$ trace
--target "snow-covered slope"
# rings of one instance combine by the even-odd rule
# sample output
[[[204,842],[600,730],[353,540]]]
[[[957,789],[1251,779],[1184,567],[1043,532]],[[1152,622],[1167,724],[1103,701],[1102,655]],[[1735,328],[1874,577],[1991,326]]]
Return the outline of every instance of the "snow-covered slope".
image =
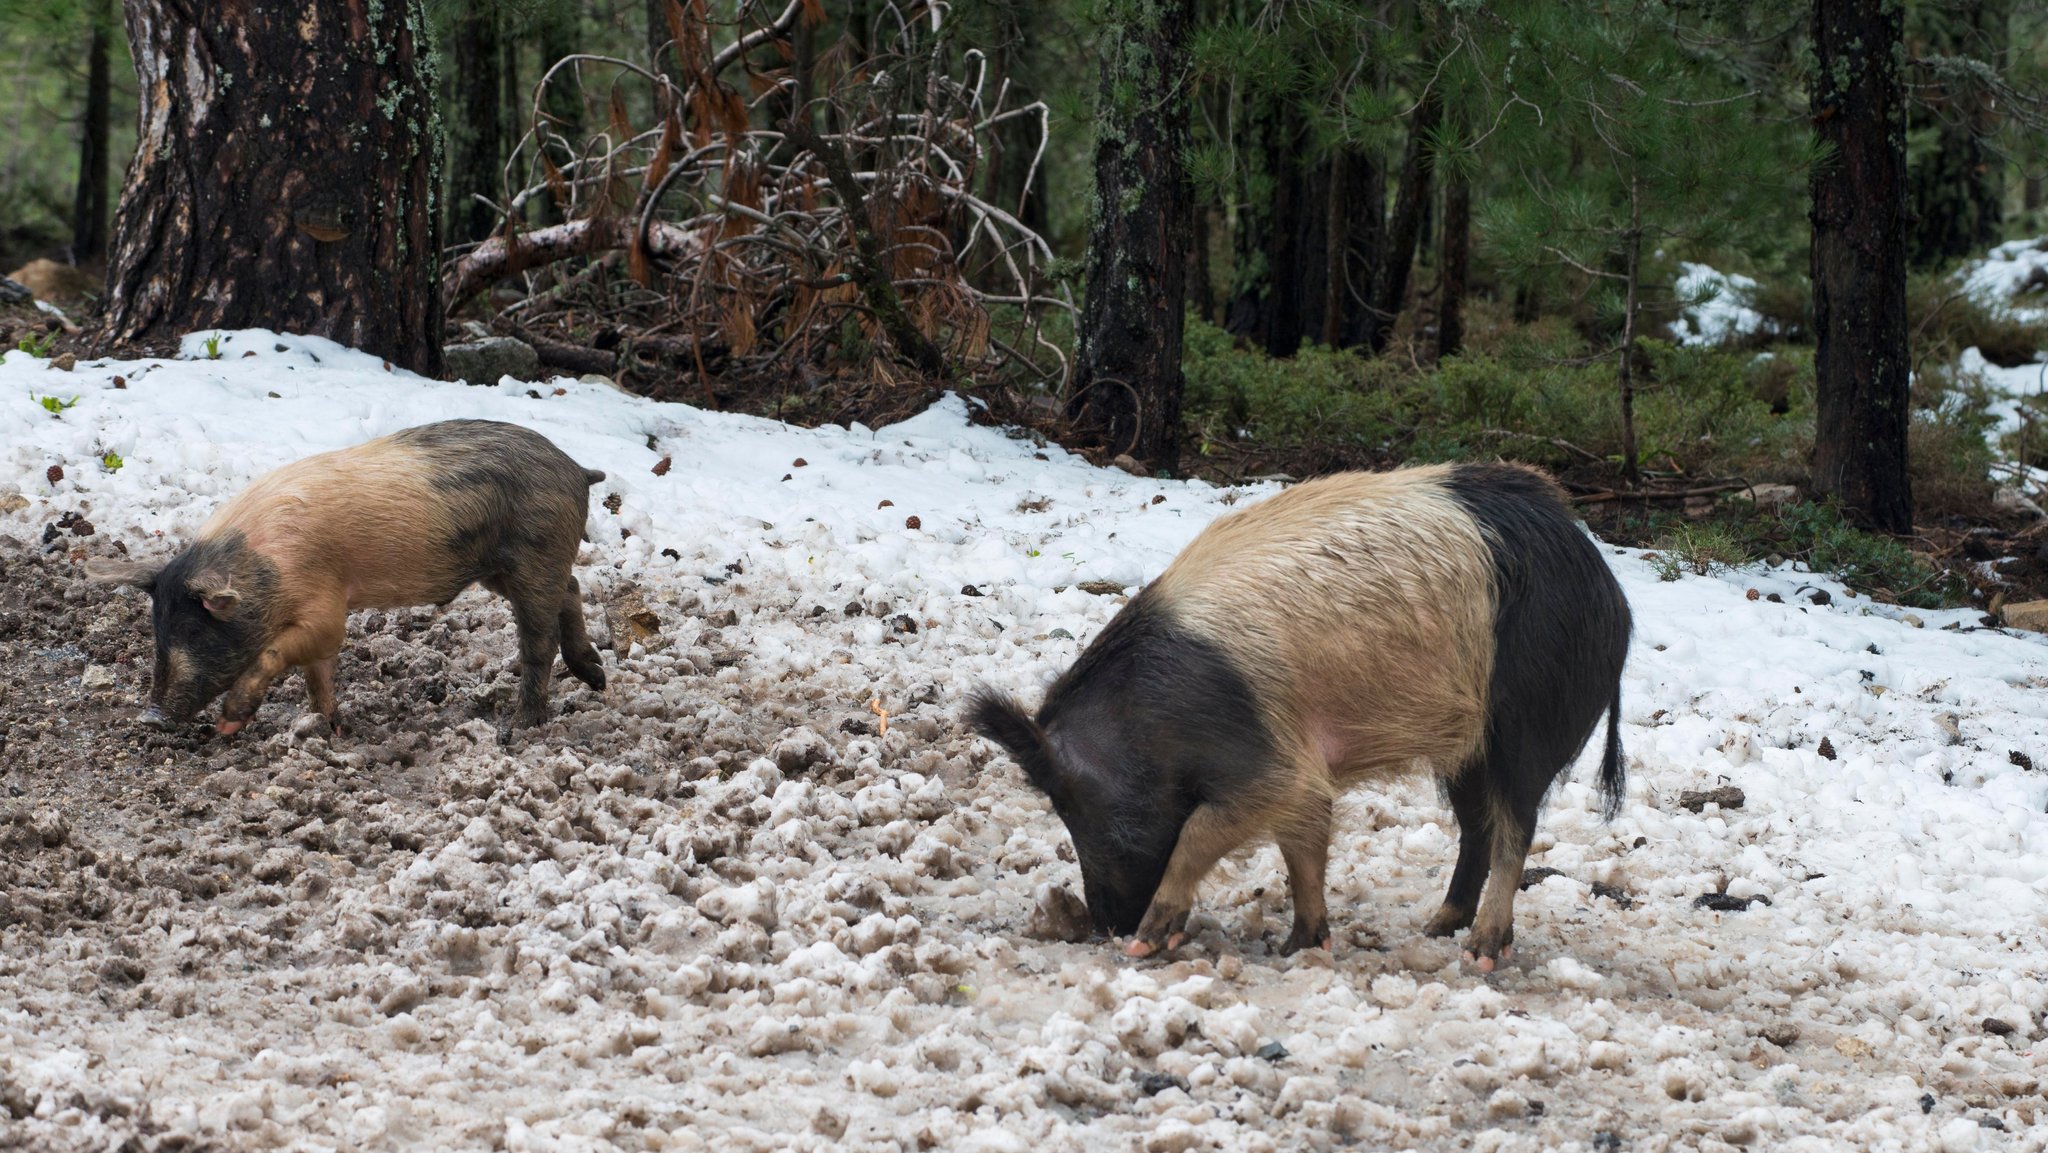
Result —
[[[465,385],[422,381],[320,340],[243,331],[213,360],[82,364],[67,374],[17,352],[0,364],[0,509],[0,533],[29,543],[67,510],[98,526],[72,547],[162,554],[248,479],[285,461],[433,419],[479,415],[533,426],[610,478],[596,489],[581,576],[593,602],[631,590],[680,638],[730,610],[722,660],[680,644],[620,645],[608,696],[508,750],[463,728],[415,735],[416,810],[467,815],[291,901],[306,928],[281,954],[249,953],[203,903],[168,907],[137,953],[185,1003],[114,1007],[78,974],[101,962],[85,943],[0,927],[0,1137],[60,1148],[184,1134],[217,1148],[828,1149],[1714,1148],[2047,1149],[2048,772],[2048,648],[1954,613],[1901,614],[1787,569],[1660,582],[1640,555],[1609,550],[1639,622],[1623,691],[1630,779],[1626,812],[1603,825],[1586,764],[1547,804],[1531,865],[1553,869],[1518,901],[1517,962],[1489,979],[1460,966],[1455,944],[1417,936],[1449,875],[1456,830],[1425,784],[1356,795],[1344,813],[1329,875],[1338,952],[1279,959],[1260,936],[1287,923],[1278,855],[1265,847],[1210,880],[1189,947],[1169,962],[1129,963],[1104,943],[1060,944],[1029,931],[1049,887],[1078,885],[1057,819],[952,713],[978,680],[1034,695],[1119,608],[1120,596],[1082,590],[1149,580],[1212,517],[1273,490],[1136,479],[967,421],[957,398],[897,427],[806,430],[628,397],[601,383]],[[273,701],[243,745],[319,779],[372,771],[377,758],[290,734],[291,709]],[[602,810],[584,830],[462,800],[511,794]],[[446,611],[499,627],[476,651],[504,660],[502,615],[478,592]],[[1682,792],[1738,786],[1742,808],[1682,808]],[[871,699],[897,716],[886,735],[842,731]],[[705,747],[653,735],[673,717],[698,717]],[[633,773],[680,782],[672,795],[621,792]],[[476,900],[506,914],[475,925],[460,911]],[[54,417],[30,396],[78,400]]]

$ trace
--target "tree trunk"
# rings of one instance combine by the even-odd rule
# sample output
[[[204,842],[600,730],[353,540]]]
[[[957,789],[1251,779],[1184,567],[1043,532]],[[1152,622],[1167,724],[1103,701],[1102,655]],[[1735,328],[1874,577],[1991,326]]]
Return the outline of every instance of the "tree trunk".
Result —
[[[1902,10],[1890,0],[1815,0],[1811,30],[1816,60],[1809,101],[1819,140],[1831,150],[1831,159],[1811,175],[1811,274],[1816,338],[1816,436],[1814,490],[1820,496],[1837,498],[1859,524],[1901,534],[1912,528],[1912,504],[1907,470],[1908,394],[1908,336],[1905,300],[1906,210],[1905,109],[1898,61],[1902,51]]]
[[[1629,485],[1636,486],[1641,482],[1634,414],[1633,366],[1639,305],[1640,254],[1643,235],[1642,222],[1642,191],[1639,182],[1632,178],[1630,185],[1631,218],[1629,231],[1625,238],[1625,285],[1623,330],[1617,372],[1623,443],[1623,476]]]
[[[1431,181],[1431,163],[1426,144],[1438,121],[1440,105],[1437,93],[1432,89],[1426,93],[1412,116],[1393,215],[1389,223],[1386,247],[1369,297],[1366,345],[1375,355],[1383,351],[1404,305],[1411,266],[1424,221]]]
[[[1266,161],[1273,192],[1268,218],[1265,223],[1267,288],[1264,311],[1263,344],[1268,355],[1285,358],[1294,355],[1303,340],[1308,300],[1304,272],[1309,245],[1308,222],[1319,215],[1304,155],[1306,126],[1298,111],[1290,105],[1281,108],[1276,118],[1276,131],[1267,137]]]
[[[339,0],[304,9],[291,5],[218,6],[187,0],[128,0],[125,21],[142,97],[138,145],[117,215],[103,335],[114,341],[165,341],[204,329],[257,327],[329,337],[430,377],[441,373],[441,309],[435,267],[439,247],[434,79],[422,0]]]
[[[1340,152],[1337,162],[1344,167],[1346,225],[1343,284],[1331,288],[1342,293],[1341,334],[1332,344],[1336,347],[1351,347],[1368,344],[1373,323],[1369,294],[1386,258],[1386,171],[1379,154],[1360,151]]]
[[[519,71],[520,37],[516,35],[508,22],[500,28],[501,65],[500,138],[502,145],[497,165],[493,168],[494,182],[502,181],[502,168],[505,158],[524,134],[523,106],[528,96],[523,92]]]
[[[453,67],[452,102],[455,113],[451,136],[447,235],[450,243],[479,242],[497,231],[501,216],[490,206],[501,199],[502,132],[501,49],[496,0],[466,0],[451,34]]]
[[[1209,210],[1199,207],[1192,214],[1191,226],[1192,230],[1190,260],[1187,283],[1188,304],[1204,323],[1214,324],[1215,298],[1211,280],[1211,266],[1209,247],[1213,233]]]
[[[1461,352],[1463,332],[1463,305],[1467,289],[1471,219],[1470,185],[1464,176],[1454,172],[1446,181],[1442,231],[1437,355],[1439,360]],[[1634,274],[1631,270],[1631,291],[1634,286]],[[1631,268],[1635,265],[1632,247]],[[1632,325],[1634,317],[1630,316],[1627,322]]]
[[[87,96],[79,149],[79,172],[74,199],[71,255],[74,264],[85,264],[104,256],[107,238],[108,171],[110,104],[109,40],[112,33],[113,12],[110,0],[102,0],[90,9],[92,24],[88,53]]]
[[[1096,192],[1090,228],[1085,298],[1076,366],[1066,411],[1075,424],[1111,452],[1126,452],[1158,471],[1177,469],[1186,260],[1191,236],[1191,189],[1181,160],[1189,139],[1185,68],[1193,0],[1107,0],[1102,4],[1101,71],[1095,147]]]

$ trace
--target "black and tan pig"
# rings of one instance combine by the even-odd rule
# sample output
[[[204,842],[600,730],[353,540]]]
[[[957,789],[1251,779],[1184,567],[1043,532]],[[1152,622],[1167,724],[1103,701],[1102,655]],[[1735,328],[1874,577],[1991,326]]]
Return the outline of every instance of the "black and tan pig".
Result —
[[[587,515],[589,488],[605,474],[582,468],[544,436],[514,425],[478,420],[454,420],[415,427],[347,449],[311,456],[264,475],[214,513],[191,544],[166,563],[91,570],[96,578],[144,587],[151,594],[157,658],[147,721],[186,721],[224,693],[218,732],[231,735],[252,718],[272,682],[291,667],[302,671],[312,707],[339,729],[334,676],[350,610],[445,604],[476,583],[509,599],[518,629],[522,674],[517,724],[544,722],[554,655],[559,650],[571,672],[594,689],[606,684],[601,660],[587,637],[579,588],[571,573]]]
[[[1273,837],[1286,864],[1295,917],[1284,951],[1331,944],[1323,889],[1334,802],[1347,788],[1426,771],[1446,789],[1461,839],[1446,898],[1426,928],[1443,937],[1471,925],[1465,950],[1483,972],[1511,953],[1513,905],[1542,797],[1608,715],[1600,782],[1610,816],[1622,801],[1625,775],[1616,718],[1631,616],[1618,584],[1553,482],[1520,466],[1464,464],[1338,475],[1304,483],[1210,525],[1090,643],[1032,716],[1006,697],[983,689],[970,705],[970,722],[1008,751],[1065,822],[1079,860],[1087,905],[1100,931],[1136,935],[1125,950],[1136,957],[1179,946],[1199,882],[1223,856],[1257,836]]]

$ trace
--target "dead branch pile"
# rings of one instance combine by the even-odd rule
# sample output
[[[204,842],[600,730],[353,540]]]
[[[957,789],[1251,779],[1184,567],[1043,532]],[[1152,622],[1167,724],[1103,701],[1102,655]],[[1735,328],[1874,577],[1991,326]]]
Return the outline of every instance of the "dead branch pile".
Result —
[[[1067,356],[1042,327],[1053,310],[1073,311],[1068,292],[1046,274],[1053,258],[1045,240],[1021,222],[1021,204],[994,204],[981,177],[1000,126],[1021,120],[1035,129],[1034,170],[1045,148],[1048,110],[1042,102],[1018,103],[1006,83],[993,84],[984,54],[946,43],[944,4],[884,5],[867,31],[803,60],[791,44],[800,23],[824,20],[818,0],[790,0],[772,17],[756,3],[739,4],[739,24],[713,25],[703,0],[670,0],[671,69],[601,55],[575,54],[554,64],[535,85],[530,131],[508,165],[500,234],[444,262],[444,297],[451,314],[488,289],[522,288],[492,321],[538,341],[545,356],[625,369],[635,355],[681,356],[700,379],[717,359],[753,367],[855,369],[888,382],[912,374],[931,382],[1004,368],[1063,387]],[[571,86],[578,106],[603,110],[601,127],[572,140],[557,85]]]

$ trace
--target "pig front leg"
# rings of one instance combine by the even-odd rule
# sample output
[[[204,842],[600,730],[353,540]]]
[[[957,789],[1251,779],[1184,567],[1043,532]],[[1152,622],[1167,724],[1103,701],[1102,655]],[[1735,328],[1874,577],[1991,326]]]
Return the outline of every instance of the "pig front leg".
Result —
[[[325,622],[317,626],[294,624],[281,629],[251,667],[236,681],[223,698],[220,719],[215,730],[222,735],[234,735],[252,719],[272,683],[293,666],[307,666],[323,660],[330,663],[329,702],[331,707],[331,667],[345,632],[345,614],[339,622]]]
[[[1198,805],[1183,826],[1163,877],[1134,936],[1125,949],[1126,955],[1143,958],[1163,949],[1176,949],[1185,941],[1185,926],[1200,882],[1222,858],[1258,831],[1255,816],[1211,804]]]
[[[1292,816],[1279,829],[1277,839],[1287,870],[1294,915],[1292,929],[1280,951],[1285,956],[1307,948],[1333,949],[1333,941],[1327,918],[1325,882],[1333,803],[1329,797],[1318,795],[1303,803],[1303,811]]]

